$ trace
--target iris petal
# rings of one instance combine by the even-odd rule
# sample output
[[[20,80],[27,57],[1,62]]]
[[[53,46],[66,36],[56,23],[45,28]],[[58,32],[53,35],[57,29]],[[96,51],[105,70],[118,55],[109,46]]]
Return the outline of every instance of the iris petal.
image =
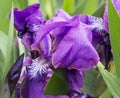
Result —
[[[81,71],[77,71],[79,70],[71,69],[73,70],[69,70],[67,74],[68,82],[71,88],[71,89],[76,90],[77,90],[83,87],[83,80],[84,76],[83,78],[83,72]]]
[[[77,69],[81,69],[83,70],[92,68],[95,64],[96,65],[99,59],[99,57],[96,51],[92,45],[91,43],[92,37],[92,33],[89,28],[88,28],[83,25],[82,27],[82,22],[79,26],[72,28],[67,33],[62,40],[56,49],[57,50],[53,53],[52,58],[52,62],[55,67],[63,67],[61,68],[69,67],[70,69],[72,68]]]
[[[14,17],[15,23],[14,24],[16,29],[19,30],[24,30],[25,20],[27,17],[33,14],[37,13],[38,15],[39,8],[39,4],[36,4],[32,5],[28,7],[21,11],[17,10],[19,9],[14,9]],[[40,14],[39,12],[40,18],[42,16],[41,12]]]

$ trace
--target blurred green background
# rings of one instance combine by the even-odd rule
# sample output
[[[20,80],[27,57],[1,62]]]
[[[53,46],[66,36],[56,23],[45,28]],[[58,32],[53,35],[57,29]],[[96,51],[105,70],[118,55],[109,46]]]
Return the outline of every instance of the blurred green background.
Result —
[[[38,1],[41,5],[41,8],[42,12],[46,18],[48,18],[52,17],[59,8],[61,8],[68,12],[69,14],[73,15],[82,13],[83,14],[93,14],[96,10],[97,9],[103,5],[104,1],[105,0],[0,0],[0,31],[1,31],[7,34],[8,30],[9,21],[8,18],[8,13],[9,13],[11,8],[12,2],[14,2],[14,6],[18,8],[20,10],[21,10],[27,6],[32,4],[34,3],[38,3]]]

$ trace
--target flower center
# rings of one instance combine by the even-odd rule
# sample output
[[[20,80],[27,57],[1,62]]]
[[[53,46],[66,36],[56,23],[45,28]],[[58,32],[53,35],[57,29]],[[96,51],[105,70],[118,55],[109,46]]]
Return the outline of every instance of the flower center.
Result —
[[[45,80],[47,76],[48,64],[43,60],[38,57],[38,58],[32,60],[32,64],[28,66],[27,65],[28,78],[30,79],[41,80]]]
[[[26,26],[30,32],[34,32],[38,31],[41,25],[41,23],[37,24],[27,24]]]
[[[100,32],[104,30],[104,26],[103,19],[99,18],[95,18],[90,25],[92,26],[90,27],[94,30],[92,31],[99,32]]]

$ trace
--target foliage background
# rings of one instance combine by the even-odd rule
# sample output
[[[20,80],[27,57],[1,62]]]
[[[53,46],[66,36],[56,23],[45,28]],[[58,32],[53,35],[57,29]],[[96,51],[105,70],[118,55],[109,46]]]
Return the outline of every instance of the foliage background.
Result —
[[[10,21],[8,18],[9,13],[11,10],[12,4],[14,1],[14,7],[16,7],[20,10],[21,10],[29,5],[33,4],[34,3],[40,3],[41,7],[42,8],[40,8],[44,16],[47,19],[51,18],[59,8],[62,8],[63,9],[71,15],[80,14],[86,14],[102,17],[104,10],[104,0],[0,0],[0,87],[2,87],[4,83],[5,85],[6,76],[9,70],[20,54],[21,54],[25,51],[21,44],[17,48],[14,44],[14,39],[16,35],[17,32],[13,29],[13,20]],[[120,69],[118,65],[119,65],[119,55],[118,55],[120,52],[115,52],[119,49],[120,50],[118,46],[115,45],[116,43],[116,40],[119,39],[120,35],[118,33],[119,30],[118,29],[120,25],[120,17],[117,15],[115,10],[111,4],[110,0],[109,1],[109,6],[110,4],[109,11],[109,16],[111,39],[113,50],[113,54],[115,54],[115,63],[117,67],[116,68]],[[119,79],[114,75],[106,71],[101,63],[99,63],[98,66],[98,68],[104,80],[107,85],[108,89],[105,89],[103,93],[100,97],[101,98],[109,98],[111,94],[118,97],[114,97],[117,98],[118,98],[119,94],[118,93],[116,93],[120,91],[120,83],[118,83]],[[93,96],[98,93],[97,91],[102,91],[100,90],[105,88],[101,88],[97,90],[98,89],[95,89],[100,87],[96,87],[95,83],[101,83],[101,85],[103,85],[102,82],[98,82],[97,76],[96,73],[98,74],[94,69],[93,70],[87,71],[86,72],[85,83],[83,91],[84,91]],[[7,98],[7,91],[4,95],[0,96],[0,98]],[[113,12],[115,14],[114,19],[115,17],[115,21],[112,21],[113,15],[112,16]],[[117,23],[118,28],[115,27],[116,21]],[[115,32],[116,35],[115,36],[113,32]],[[119,41],[117,41],[118,45],[119,43]],[[1,91],[0,93],[1,95],[2,90],[0,90]],[[118,75],[120,72],[119,70]],[[111,27],[115,26],[114,27],[114,28]],[[117,38],[117,39],[114,38],[118,37]],[[114,63],[111,64],[114,65]],[[113,67],[112,68],[114,71]]]

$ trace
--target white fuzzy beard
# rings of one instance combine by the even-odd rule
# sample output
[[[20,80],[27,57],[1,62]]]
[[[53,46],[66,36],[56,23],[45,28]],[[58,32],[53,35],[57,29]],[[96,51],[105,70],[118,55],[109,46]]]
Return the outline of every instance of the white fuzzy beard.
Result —
[[[104,29],[104,23],[102,18],[95,18],[90,25],[92,29],[96,29],[97,32],[103,31]]]
[[[48,65],[43,59],[42,61],[39,57],[37,58],[33,60],[32,59],[32,64],[27,66],[28,78],[31,79],[40,80],[44,80],[45,79],[47,75]]]

